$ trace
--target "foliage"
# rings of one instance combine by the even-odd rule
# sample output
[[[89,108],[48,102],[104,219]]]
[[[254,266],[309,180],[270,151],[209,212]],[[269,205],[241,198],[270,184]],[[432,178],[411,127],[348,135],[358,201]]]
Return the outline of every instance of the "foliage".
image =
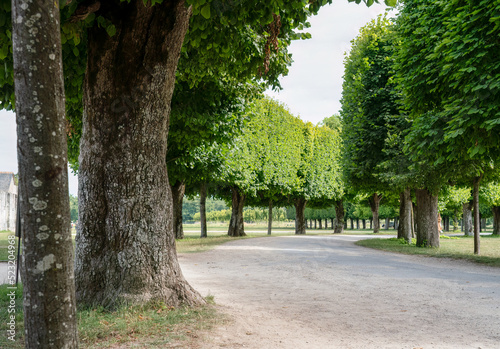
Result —
[[[69,200],[70,206],[70,219],[73,223],[74,222],[78,221],[78,199],[77,197],[70,194]]]
[[[469,177],[477,176],[498,159],[500,139],[500,112],[497,105],[500,95],[500,63],[496,57],[500,44],[498,37],[500,33],[500,3],[493,1],[481,1],[473,2],[461,0],[446,1],[438,0],[429,0],[421,1],[412,0],[405,1],[397,21],[397,29],[401,44],[396,57],[398,75],[410,116],[414,122],[410,136],[408,150],[412,152],[413,159],[424,167],[441,165],[438,172],[453,171],[453,164],[463,164],[461,177]],[[456,173],[447,173],[447,177],[453,177]]]
[[[480,196],[481,198],[487,205],[492,206],[500,206],[500,183],[490,182],[482,187],[480,190]]]
[[[391,57],[393,50],[391,28],[391,22],[386,17],[380,17],[361,28],[359,35],[352,42],[352,48],[344,63],[345,69],[342,96],[342,107],[341,114],[344,125],[342,132],[342,136],[344,148],[343,155],[343,163],[347,183],[355,190],[371,193],[383,190],[383,184],[378,176],[386,170],[378,168],[378,165],[388,160],[388,153],[384,151],[388,139],[394,143],[400,136],[395,132],[400,132],[400,123],[405,120],[399,117],[400,113],[397,94],[392,78],[393,74]]]

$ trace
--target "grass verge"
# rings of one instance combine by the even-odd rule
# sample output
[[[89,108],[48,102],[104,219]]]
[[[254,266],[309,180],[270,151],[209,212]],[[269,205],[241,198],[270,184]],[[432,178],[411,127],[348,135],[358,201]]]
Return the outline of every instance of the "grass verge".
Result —
[[[184,239],[176,240],[176,247],[178,253],[190,253],[201,252],[209,250],[215,248],[216,246],[224,243],[230,241],[260,237],[266,237],[269,235],[257,234],[248,234],[242,237],[231,237],[226,234],[222,235],[218,235],[210,236],[205,238],[201,238],[197,235],[185,234]],[[281,236],[285,234],[279,234]]]
[[[78,325],[80,348],[92,349],[97,348],[164,348],[175,344],[179,347],[188,347],[188,342],[196,340],[198,331],[208,330],[221,321],[214,306],[212,297],[207,297],[208,305],[200,307],[182,307],[178,308],[168,307],[161,303],[150,304],[142,306],[135,306],[123,307],[115,311],[107,311],[103,309],[90,309],[78,311]],[[24,348],[24,331],[22,301],[22,286],[18,287],[15,293],[16,297],[15,313],[8,313],[9,305],[11,300],[9,296],[10,289],[5,285],[0,285],[0,348],[6,348],[19,349]],[[8,338],[8,323],[10,314],[15,314],[15,342]]]
[[[356,242],[356,245],[392,252],[414,255],[422,255],[441,258],[449,258],[467,260],[495,267],[500,267],[500,237],[496,236],[481,236],[480,255],[474,255],[474,242],[473,237],[456,237],[450,238],[446,236],[442,236],[440,240],[440,248],[425,248],[417,247],[413,242],[410,246],[404,240],[395,238],[385,239],[375,239],[363,240]]]

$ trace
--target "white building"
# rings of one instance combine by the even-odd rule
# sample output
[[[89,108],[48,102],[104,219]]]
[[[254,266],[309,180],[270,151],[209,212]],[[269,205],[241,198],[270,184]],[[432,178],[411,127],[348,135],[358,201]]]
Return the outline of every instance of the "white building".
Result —
[[[10,172],[0,172],[0,231],[4,230],[15,231],[16,222],[17,206],[17,195],[18,191],[14,181],[14,173]]]

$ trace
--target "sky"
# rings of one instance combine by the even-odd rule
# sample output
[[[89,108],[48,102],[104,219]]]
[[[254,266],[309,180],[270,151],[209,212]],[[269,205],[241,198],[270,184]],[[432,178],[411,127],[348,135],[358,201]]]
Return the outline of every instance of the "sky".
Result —
[[[280,78],[283,89],[279,92],[267,91],[267,94],[286,104],[294,115],[300,116],[304,121],[310,121],[315,124],[339,111],[342,86],[343,65],[344,55],[350,48],[350,41],[355,38],[362,26],[385,11],[386,5],[375,4],[368,8],[362,4],[349,3],[345,0],[335,0],[334,4],[323,7],[318,14],[310,19],[311,27],[306,30],[313,35],[310,40],[301,40],[292,42],[290,49],[294,62],[290,68],[288,76]],[[7,171],[17,173],[16,126],[14,113],[0,110],[0,172]],[[78,179],[70,170],[69,181],[69,190],[71,195],[78,195]]]

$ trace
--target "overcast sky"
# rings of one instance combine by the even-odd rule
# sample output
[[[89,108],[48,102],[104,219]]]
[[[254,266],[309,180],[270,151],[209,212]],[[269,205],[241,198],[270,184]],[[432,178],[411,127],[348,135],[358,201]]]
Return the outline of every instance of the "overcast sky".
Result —
[[[375,4],[369,8],[361,4],[349,3],[345,0],[337,0],[332,4],[321,9],[319,14],[310,20],[312,26],[307,31],[312,34],[312,39],[293,42],[290,48],[294,62],[289,71],[289,75],[281,79],[283,90],[278,93],[268,91],[268,94],[288,105],[291,112],[305,120],[317,123],[339,111],[342,86],[343,65],[344,53],[349,50],[351,40],[357,35],[360,28],[369,21],[385,11],[385,5]],[[9,171],[17,173],[16,131],[15,117],[13,113],[0,110],[0,171]],[[77,177],[70,174],[70,194],[77,195]]]

